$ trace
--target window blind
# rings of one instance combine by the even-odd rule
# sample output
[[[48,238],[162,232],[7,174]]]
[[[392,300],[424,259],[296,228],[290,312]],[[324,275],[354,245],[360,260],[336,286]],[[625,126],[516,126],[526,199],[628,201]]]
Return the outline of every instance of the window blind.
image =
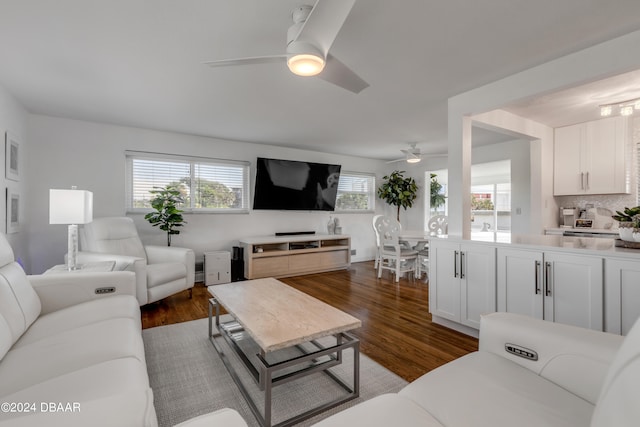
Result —
[[[371,174],[367,174],[354,172],[341,172],[339,180],[336,204],[336,211],[373,211],[375,207],[375,176]]]
[[[185,203],[180,208],[186,211],[197,212],[201,211],[224,212],[249,211],[249,163],[245,162],[196,157],[176,156],[154,153],[127,152],[127,205],[129,210],[147,210],[151,208],[150,202],[153,197],[150,191],[157,187],[176,186],[181,192]]]

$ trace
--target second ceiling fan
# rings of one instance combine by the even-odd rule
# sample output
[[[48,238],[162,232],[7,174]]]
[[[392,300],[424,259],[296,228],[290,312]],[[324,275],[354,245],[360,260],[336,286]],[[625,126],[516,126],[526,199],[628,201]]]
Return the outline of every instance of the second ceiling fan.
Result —
[[[288,29],[286,53],[273,55],[209,61],[203,63],[212,67],[244,65],[278,62],[286,62],[292,73],[302,76],[315,76],[319,78],[357,94],[370,85],[366,82],[344,64],[328,52],[343,25],[356,0],[317,0],[313,7],[306,5],[295,8],[292,12],[293,25]]]
[[[386,163],[392,163],[404,161],[408,163],[417,163],[421,161],[423,157],[446,157],[446,154],[421,154],[420,148],[417,148],[417,143],[409,143],[409,149],[404,149],[400,150],[405,154],[405,157],[389,161]]]

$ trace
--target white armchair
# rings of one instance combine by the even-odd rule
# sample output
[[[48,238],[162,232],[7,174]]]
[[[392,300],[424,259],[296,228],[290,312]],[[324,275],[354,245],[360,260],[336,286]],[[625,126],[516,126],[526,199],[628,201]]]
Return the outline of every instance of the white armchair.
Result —
[[[115,270],[132,271],[136,274],[137,297],[139,304],[143,305],[157,301],[186,289],[192,290],[195,279],[195,255],[193,250],[185,248],[143,245],[139,237],[133,219],[126,217],[95,218],[91,223],[85,224],[80,233],[80,244],[81,250],[78,255],[78,263],[111,260],[116,262]]]

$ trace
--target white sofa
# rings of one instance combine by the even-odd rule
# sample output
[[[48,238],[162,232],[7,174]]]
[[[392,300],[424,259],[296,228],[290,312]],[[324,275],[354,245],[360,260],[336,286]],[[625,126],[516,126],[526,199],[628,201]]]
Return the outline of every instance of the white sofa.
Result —
[[[14,261],[12,250],[4,235],[0,234],[0,427],[72,426],[137,427],[158,426],[147,372],[141,330],[140,310],[136,295],[135,275],[131,272],[92,273],[85,272],[27,277],[19,264]],[[223,410],[186,421],[180,427],[197,427],[206,425],[247,426],[235,411]],[[100,288],[113,288],[112,294],[95,293]]]
[[[384,394],[343,411],[318,423],[316,427],[359,425],[371,427],[392,425],[405,427],[418,426],[531,427],[554,426],[628,427],[640,425],[640,322],[625,337],[583,329],[506,313],[495,313],[482,317],[479,350],[433,370],[410,384],[396,394]],[[509,353],[504,348],[516,345],[537,353],[538,359],[534,361]]]
[[[78,263],[102,261],[116,261],[115,270],[132,271],[136,273],[137,297],[140,305],[152,303],[184,290],[193,288],[195,280],[195,255],[193,250],[187,248],[147,245],[143,245],[133,221],[130,217],[106,217],[95,219],[90,223],[84,225],[80,232],[80,242],[81,250],[78,254]]]

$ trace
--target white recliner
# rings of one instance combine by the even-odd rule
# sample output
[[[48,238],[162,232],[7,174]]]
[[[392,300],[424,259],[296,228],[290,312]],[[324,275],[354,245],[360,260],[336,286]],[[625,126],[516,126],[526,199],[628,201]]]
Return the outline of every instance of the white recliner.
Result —
[[[143,245],[133,221],[130,217],[106,217],[94,219],[90,224],[85,224],[80,233],[80,242],[81,250],[77,256],[80,263],[112,260],[116,262],[115,270],[132,271],[136,273],[137,297],[140,305],[151,303],[187,289],[191,290],[195,281],[195,255],[193,250],[185,248]]]
[[[625,337],[531,318],[510,313],[493,313],[481,317],[479,350],[457,359],[429,372],[408,385],[398,393],[383,394],[345,410],[319,422],[315,427],[340,427],[350,425],[365,425],[369,427],[397,426],[446,427],[475,426],[500,427],[514,426],[523,427],[637,427],[640,423],[640,320]]]

